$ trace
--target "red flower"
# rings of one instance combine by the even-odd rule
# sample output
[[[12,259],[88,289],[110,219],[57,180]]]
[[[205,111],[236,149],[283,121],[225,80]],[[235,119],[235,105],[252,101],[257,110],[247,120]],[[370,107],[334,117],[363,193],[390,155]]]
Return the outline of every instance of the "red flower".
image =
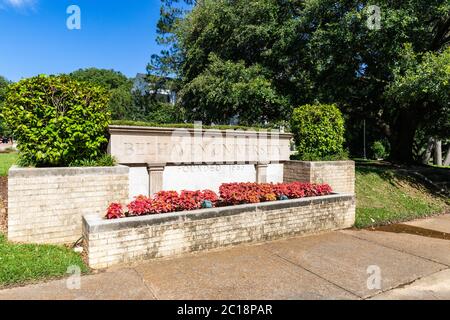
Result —
[[[136,199],[134,200],[128,204],[127,209],[128,207],[128,213],[131,215],[135,215],[139,216],[149,214],[152,212],[152,200],[146,196],[140,195],[134,198]]]
[[[177,192],[175,191],[159,191],[154,197],[153,209],[158,213],[165,212],[170,212],[178,210],[180,207],[181,200]]]
[[[191,191],[183,190],[180,195],[180,208],[183,210],[193,210],[201,208],[202,196],[202,195],[201,191]]]
[[[327,184],[316,184],[296,182],[291,183],[280,183],[276,184],[268,183],[224,183],[219,187],[220,198],[212,190],[194,191],[183,190],[180,195],[175,191],[163,191],[159,192],[151,198],[140,195],[127,205],[129,215],[137,215],[158,214],[186,210],[201,209],[203,201],[208,200],[214,205],[231,205],[251,203],[258,203],[264,201],[274,201],[281,198],[285,199],[287,198],[291,199],[314,196],[322,196],[332,193],[331,187]],[[108,208],[106,218],[113,219],[123,217],[124,215],[121,204],[113,203]]]
[[[217,194],[213,191],[207,189],[202,191],[202,201],[207,200],[211,201],[211,202],[213,205],[219,200]]]
[[[224,203],[231,205],[247,203],[257,203],[263,201],[273,201],[284,196],[292,199],[313,196],[330,194],[332,191],[330,186],[325,184],[324,185],[296,182],[291,183],[282,183],[274,184],[264,183],[260,184],[256,183],[228,183],[220,185],[220,195]]]
[[[119,203],[111,203],[108,208],[107,211],[106,218],[109,219],[115,219],[123,217],[124,215],[122,207],[123,206]]]

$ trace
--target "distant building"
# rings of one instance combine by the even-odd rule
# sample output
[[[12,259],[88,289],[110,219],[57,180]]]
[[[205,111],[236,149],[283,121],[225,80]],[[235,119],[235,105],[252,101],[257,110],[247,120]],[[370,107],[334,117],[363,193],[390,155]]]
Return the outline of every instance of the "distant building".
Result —
[[[155,94],[154,89],[152,89],[152,84],[147,82],[147,74],[138,73],[134,79],[132,91],[140,91],[142,95],[149,94]],[[157,100],[165,103],[169,103],[175,105],[177,97],[176,92],[168,89],[161,88],[157,90],[156,97]]]

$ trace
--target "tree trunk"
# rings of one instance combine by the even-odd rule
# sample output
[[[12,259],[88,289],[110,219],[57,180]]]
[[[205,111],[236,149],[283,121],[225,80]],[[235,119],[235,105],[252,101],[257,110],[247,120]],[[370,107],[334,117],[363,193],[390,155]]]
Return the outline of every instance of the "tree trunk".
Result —
[[[409,164],[414,162],[413,153],[413,147],[415,134],[418,126],[418,119],[416,113],[406,109],[401,111],[395,122],[393,126],[392,135],[390,139],[391,149],[390,160],[394,162],[403,163]]]
[[[432,156],[432,152],[434,145],[434,141],[433,137],[430,137],[428,140],[427,146],[424,154],[422,159],[422,163],[424,164],[428,164]]]
[[[449,146],[447,151],[445,159],[443,163],[444,166],[450,166],[450,146]]]
[[[435,141],[435,152],[434,161],[436,165],[441,166],[442,166],[442,141],[437,139]]]

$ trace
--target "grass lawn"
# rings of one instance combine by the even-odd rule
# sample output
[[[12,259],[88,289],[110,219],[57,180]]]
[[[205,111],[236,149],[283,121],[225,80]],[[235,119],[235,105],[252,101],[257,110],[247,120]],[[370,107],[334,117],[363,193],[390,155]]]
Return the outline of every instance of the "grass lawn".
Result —
[[[0,153],[0,176],[7,176],[9,168],[17,161],[18,155],[18,154],[14,152],[12,153]]]
[[[69,266],[76,265],[80,267],[82,272],[87,272],[88,268],[84,263],[81,256],[65,246],[45,245],[19,244],[11,243],[7,241],[4,235],[0,233],[0,288],[7,286],[24,284],[25,283],[65,276],[68,276],[67,271]],[[0,153],[0,177],[7,176],[9,168],[16,162],[18,156],[17,153]]]
[[[87,272],[88,268],[84,264],[80,255],[63,246],[47,245],[14,244],[7,242],[4,236],[0,234],[0,287],[5,286],[21,284],[34,280],[40,280],[59,277],[64,275],[68,276],[67,269],[69,266],[76,265],[80,267],[83,272]]]
[[[370,226],[382,225],[425,217],[434,214],[450,213],[450,202],[448,197],[438,196],[434,191],[430,190],[412,174],[391,166],[382,166],[371,163],[360,164],[356,168],[356,192],[357,198],[356,221],[355,227],[362,228]]]
[[[450,166],[444,166],[434,165],[435,164],[431,165],[430,166],[438,168],[441,168],[450,169]]]

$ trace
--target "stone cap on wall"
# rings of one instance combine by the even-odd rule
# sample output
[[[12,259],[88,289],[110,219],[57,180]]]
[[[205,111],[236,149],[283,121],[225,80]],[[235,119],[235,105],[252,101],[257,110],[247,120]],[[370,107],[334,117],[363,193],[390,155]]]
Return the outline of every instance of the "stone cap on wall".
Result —
[[[281,136],[289,139],[293,137],[293,134],[284,132],[280,132],[276,130],[263,129],[259,130],[253,130],[231,129],[233,128],[222,130],[224,129],[203,129],[205,128],[198,129],[190,127],[185,128],[179,127],[180,128],[170,127],[155,127],[137,126],[115,125],[109,125],[109,133],[134,133],[141,134],[145,133],[154,134],[154,133],[171,135],[175,130],[181,130],[193,133],[197,131],[215,133],[233,132],[237,135],[244,135],[257,134],[263,132],[270,132],[275,133]]]
[[[297,163],[309,166],[318,166],[333,165],[340,166],[355,165],[355,161],[351,160],[343,160],[323,161],[312,161],[294,160],[290,160],[290,162],[295,163]]]
[[[38,168],[12,166],[9,171],[8,175],[9,179],[14,178],[26,178],[42,176],[63,176],[88,175],[93,175],[91,174],[100,175],[123,174],[128,174],[130,169],[126,166],[120,165],[110,167],[60,167]]]

